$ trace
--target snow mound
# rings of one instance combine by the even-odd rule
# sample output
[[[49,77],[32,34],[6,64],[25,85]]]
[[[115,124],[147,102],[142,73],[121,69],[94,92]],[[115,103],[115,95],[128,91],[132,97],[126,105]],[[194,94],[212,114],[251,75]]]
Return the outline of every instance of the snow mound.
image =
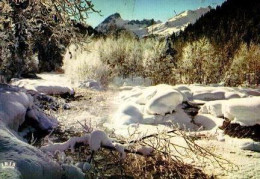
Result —
[[[51,130],[56,127],[58,123],[57,120],[44,114],[41,110],[37,108],[37,107],[34,103],[32,96],[22,91],[19,88],[13,87],[6,85],[0,85],[0,119],[6,126],[6,127],[15,131],[18,131],[18,129],[25,121],[26,118],[30,123],[34,123],[36,125],[33,127],[38,127],[42,130],[48,131]]]
[[[216,117],[221,117],[223,116],[222,107],[222,103],[226,102],[224,101],[226,100],[219,100],[217,101],[212,101],[208,102],[202,106],[200,110],[199,109],[199,113],[204,114],[210,114]]]
[[[227,101],[223,104],[222,109],[224,116],[225,117],[232,121],[232,123],[237,123],[241,125],[242,126],[252,126],[258,124],[260,124],[260,97],[251,97],[251,98],[231,99]]]
[[[183,96],[177,91],[172,89],[168,89],[170,88],[166,86],[160,86],[158,89],[156,94],[146,103],[145,108],[146,112],[149,114],[159,114],[163,115],[167,113],[172,113],[173,109],[174,111],[176,107],[183,102]]]
[[[260,152],[260,142],[257,142],[252,141],[243,143],[240,145],[240,149],[244,150],[248,150],[258,152]]]
[[[221,100],[225,99],[225,92],[219,91],[195,91],[193,94],[193,99],[196,100],[210,101],[215,100]]]
[[[196,117],[195,115],[194,122],[197,124],[203,127],[203,130],[212,130],[216,129],[221,126],[223,125],[224,119],[215,117],[211,115],[207,114],[198,114]]]
[[[28,90],[31,90],[36,91],[40,93],[43,93],[47,95],[57,95],[68,94],[73,95],[74,93],[74,91],[72,87],[70,87],[70,83],[63,77],[59,74],[41,74],[43,75],[38,75],[42,78],[40,79],[12,79],[12,80],[11,84],[15,86],[22,87]]]
[[[129,103],[131,104],[126,103],[128,104],[123,105],[117,112],[114,117],[114,123],[118,125],[127,124],[137,123],[141,123],[143,119],[143,116],[141,112],[138,108],[137,105],[133,104]]]

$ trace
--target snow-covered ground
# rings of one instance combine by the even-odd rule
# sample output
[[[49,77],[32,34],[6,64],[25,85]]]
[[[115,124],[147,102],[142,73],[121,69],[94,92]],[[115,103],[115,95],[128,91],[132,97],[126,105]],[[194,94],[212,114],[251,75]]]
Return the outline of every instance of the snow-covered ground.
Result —
[[[120,144],[112,143],[107,135],[98,129],[113,133],[124,137],[128,137],[135,132],[135,138],[140,138],[146,135],[153,134],[163,131],[168,131],[172,130],[174,126],[193,134],[206,136],[205,138],[201,138],[196,141],[201,146],[206,148],[232,162],[240,167],[240,173],[236,170],[228,171],[224,171],[219,167],[212,168],[212,165],[203,165],[198,162],[196,165],[205,169],[208,174],[213,174],[223,178],[239,178],[258,177],[260,169],[259,157],[260,143],[256,142],[251,139],[239,139],[230,137],[224,134],[218,127],[223,125],[224,118],[233,122],[246,126],[252,126],[256,124],[260,124],[260,89],[238,88],[225,87],[221,86],[185,85],[180,85],[172,86],[168,85],[144,86],[134,83],[131,85],[129,81],[121,87],[101,91],[93,89],[79,88],[75,89],[75,99],[66,104],[70,106],[70,110],[61,109],[54,114],[58,120],[61,127],[72,132],[79,132],[83,130],[82,125],[86,122],[93,128],[94,132],[89,135],[81,138],[73,138],[68,142],[43,147],[42,151],[49,151],[58,149],[63,150],[74,147],[76,141],[82,141],[90,144],[91,150],[96,150],[103,144],[115,147],[124,157],[123,148]],[[70,86],[64,75],[44,74],[42,77],[56,86]],[[26,113],[27,108],[31,109],[29,102],[24,104],[20,102],[25,107],[20,107],[20,112]],[[186,144],[180,138],[174,138],[170,140],[184,146]],[[13,123],[13,129],[17,129],[17,125],[23,120]],[[22,101],[31,101],[25,96],[21,95]],[[17,116],[15,113],[1,114],[2,115]],[[31,80],[36,84],[42,81]],[[197,108],[198,114],[194,111],[188,112]],[[141,150],[147,153],[148,149]]]

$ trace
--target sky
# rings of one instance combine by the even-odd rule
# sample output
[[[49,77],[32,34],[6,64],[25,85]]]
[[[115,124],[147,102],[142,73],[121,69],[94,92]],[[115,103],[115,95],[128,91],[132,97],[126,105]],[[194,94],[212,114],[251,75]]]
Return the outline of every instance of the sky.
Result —
[[[121,17],[125,20],[134,20],[151,19],[160,20],[164,22],[175,15],[182,12],[186,10],[194,10],[200,7],[205,7],[210,6],[214,7],[223,3],[226,0],[92,0],[96,10],[100,10],[102,16],[98,15],[99,14],[93,13],[89,14],[89,19],[88,17],[87,23],[92,26],[95,27],[100,23],[107,17],[117,12],[120,13]]]

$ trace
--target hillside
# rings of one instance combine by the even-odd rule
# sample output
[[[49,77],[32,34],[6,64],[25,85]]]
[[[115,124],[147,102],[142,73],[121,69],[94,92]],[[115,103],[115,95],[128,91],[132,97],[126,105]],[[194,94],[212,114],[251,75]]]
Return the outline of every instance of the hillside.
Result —
[[[190,25],[179,35],[176,40],[173,34],[174,41],[192,41],[200,39],[201,37],[205,37],[218,46],[218,47],[223,48],[223,45],[228,45],[230,49],[229,53],[232,55],[239,46],[241,42],[245,42],[248,44],[252,42],[260,43],[260,37],[260,1],[254,0],[250,1],[242,0],[228,0],[221,5],[222,6],[217,6],[216,9],[211,9],[211,11],[206,14],[199,19],[196,23]]]
[[[200,8],[196,10],[188,10],[181,13],[171,18],[167,21],[163,23],[156,24],[148,27],[148,30],[149,34],[154,34],[163,36],[167,36],[173,33],[177,33],[186,28],[189,24],[193,24],[203,15],[208,12],[211,8],[212,7],[208,7],[204,8]]]

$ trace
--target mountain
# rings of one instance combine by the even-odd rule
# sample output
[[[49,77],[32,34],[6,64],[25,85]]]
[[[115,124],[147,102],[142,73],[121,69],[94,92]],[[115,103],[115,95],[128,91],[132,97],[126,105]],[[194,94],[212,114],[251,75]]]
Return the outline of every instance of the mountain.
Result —
[[[151,34],[165,36],[171,35],[171,34],[180,32],[180,31],[185,29],[189,24],[193,24],[202,16],[206,13],[211,10],[211,7],[208,7],[204,8],[200,8],[196,10],[188,10],[181,13],[170,19],[164,23],[161,23],[153,25],[148,27],[148,33]]]
[[[200,8],[196,10],[191,10],[185,11],[170,19],[166,22],[162,23],[161,21],[156,21],[153,19],[148,20],[146,19],[140,21],[138,20],[123,20],[119,13],[116,13],[108,17],[100,24],[95,28],[98,31],[104,33],[108,33],[112,31],[120,29],[124,29],[130,31],[134,33],[139,37],[142,37],[150,35],[154,35],[167,36],[185,29],[189,24],[192,24],[203,15],[209,11],[212,8],[209,7],[205,8]]]
[[[100,24],[95,28],[98,32],[105,33],[105,34],[110,32],[113,31],[122,29],[130,31],[137,35],[138,37],[142,37],[148,34],[148,29],[146,28],[156,23],[160,23],[160,21],[156,21],[153,19],[148,20],[146,19],[140,21],[138,20],[130,20],[132,21],[122,19],[120,14],[118,13],[116,13],[108,17]]]

